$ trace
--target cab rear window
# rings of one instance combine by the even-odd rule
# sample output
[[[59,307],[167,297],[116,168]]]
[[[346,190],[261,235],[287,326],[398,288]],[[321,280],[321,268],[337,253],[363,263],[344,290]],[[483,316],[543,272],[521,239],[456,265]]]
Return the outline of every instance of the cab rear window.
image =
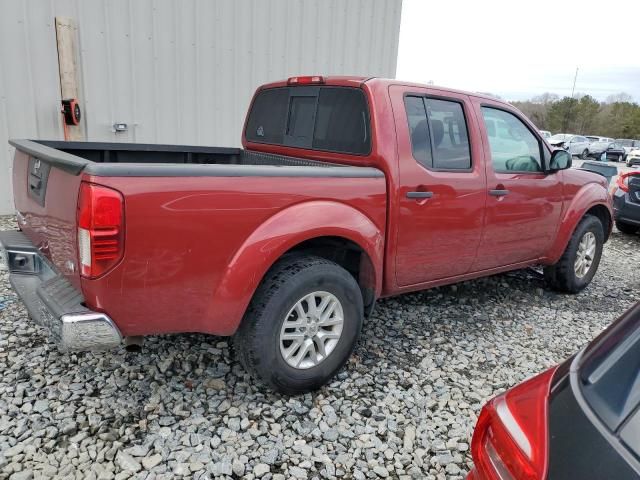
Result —
[[[349,87],[339,87],[298,86],[294,87],[282,87],[262,90],[256,97],[248,117],[245,133],[246,139],[251,142],[360,155],[369,154],[371,147],[369,114],[367,103],[362,90]]]

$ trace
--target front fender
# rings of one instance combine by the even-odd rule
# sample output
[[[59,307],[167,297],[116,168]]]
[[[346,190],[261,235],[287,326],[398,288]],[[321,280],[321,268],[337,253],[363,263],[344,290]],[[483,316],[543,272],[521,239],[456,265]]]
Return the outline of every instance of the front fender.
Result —
[[[554,264],[559,260],[565,250],[570,238],[582,217],[592,208],[599,205],[606,207],[610,220],[610,226],[613,215],[610,198],[607,189],[602,185],[598,183],[588,183],[581,188],[573,197],[561,220],[556,238],[547,256],[545,263]],[[606,237],[608,232],[604,232]]]
[[[240,247],[227,267],[215,292],[208,310],[208,319],[215,324],[214,333],[221,335],[230,335],[235,332],[255,291],[268,269],[289,250],[304,241],[325,236],[343,237],[359,245],[368,255],[374,268],[375,290],[377,296],[381,293],[384,241],[383,232],[385,226],[378,227],[364,214],[352,207],[341,203],[329,201],[310,201],[288,207],[268,219],[253,232]]]

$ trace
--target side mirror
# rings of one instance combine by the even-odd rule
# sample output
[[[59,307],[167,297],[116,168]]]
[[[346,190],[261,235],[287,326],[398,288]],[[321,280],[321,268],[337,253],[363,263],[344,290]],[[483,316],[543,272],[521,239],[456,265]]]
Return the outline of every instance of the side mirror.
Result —
[[[553,151],[549,164],[549,172],[555,172],[571,168],[572,164],[572,156],[567,151],[558,149]]]

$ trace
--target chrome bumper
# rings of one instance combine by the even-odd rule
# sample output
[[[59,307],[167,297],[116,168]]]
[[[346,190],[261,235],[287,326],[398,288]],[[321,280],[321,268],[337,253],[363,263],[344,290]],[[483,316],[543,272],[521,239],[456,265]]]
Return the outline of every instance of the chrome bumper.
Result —
[[[9,279],[12,286],[25,305],[31,317],[36,323],[49,329],[54,340],[61,351],[102,350],[116,347],[122,343],[122,337],[117,327],[110,317],[103,313],[93,311],[84,306],[84,297],[64,276],[59,275],[22,232],[16,231],[0,231],[0,254],[9,271]]]

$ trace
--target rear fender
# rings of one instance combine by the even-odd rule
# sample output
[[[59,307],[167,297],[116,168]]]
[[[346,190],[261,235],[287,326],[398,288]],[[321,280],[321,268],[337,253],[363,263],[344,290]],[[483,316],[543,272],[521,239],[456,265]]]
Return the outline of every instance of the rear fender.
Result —
[[[609,218],[609,229],[611,228],[613,213],[612,215],[611,204],[607,190],[601,185],[597,183],[589,183],[582,187],[572,199],[561,220],[556,239],[551,248],[547,256],[545,263],[554,264],[558,261],[564,252],[569,241],[579,222],[589,210],[596,206],[600,205],[606,208]],[[605,238],[609,233],[604,225],[605,231]]]
[[[236,331],[255,291],[268,269],[289,250],[302,242],[315,238],[328,236],[345,238],[359,245],[368,255],[374,270],[373,275],[376,297],[380,295],[382,282],[382,269],[384,241],[382,232],[369,218],[359,211],[344,204],[328,201],[311,201],[292,206],[269,218],[254,231],[238,250],[224,272],[208,310],[208,319],[214,320],[216,335],[231,335]]]

